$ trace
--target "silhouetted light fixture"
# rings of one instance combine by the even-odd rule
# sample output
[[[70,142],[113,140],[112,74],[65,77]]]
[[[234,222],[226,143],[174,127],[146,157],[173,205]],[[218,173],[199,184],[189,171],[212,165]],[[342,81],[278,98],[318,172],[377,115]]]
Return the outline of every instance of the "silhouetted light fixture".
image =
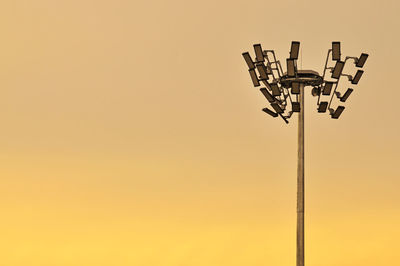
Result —
[[[331,115],[333,119],[338,119],[342,113],[345,108],[344,106],[338,106],[336,110],[331,114],[333,115]]]
[[[292,102],[292,111],[295,112],[300,112],[300,102]]]
[[[258,81],[257,75],[254,69],[250,69],[249,71],[253,84],[255,87],[260,86],[259,79]]]
[[[345,102],[351,94],[353,91],[353,89],[352,88],[348,88],[344,95],[341,97],[340,96],[340,101],[343,102]]]
[[[247,64],[249,69],[254,69],[255,67],[254,62],[253,62],[249,53],[250,52],[246,52],[242,53],[242,54]]]
[[[284,112],[282,108],[276,103],[271,103],[271,105],[276,112],[279,113],[283,113]]]
[[[256,65],[257,69],[260,74],[260,79],[263,80],[268,80],[268,77],[267,70],[264,64],[262,63]]]
[[[360,57],[358,59],[356,65],[357,67],[362,68],[364,65],[368,57],[368,54],[364,53],[362,53]]]
[[[320,103],[318,107],[318,111],[319,113],[323,113],[326,112],[328,104],[328,102],[320,102]]]
[[[273,117],[277,117],[278,115],[278,114],[274,112],[267,108],[264,108],[261,110],[268,114],[272,116]]]
[[[300,94],[300,83],[298,82],[292,82],[292,88],[291,93],[296,95],[299,94]]]
[[[299,52],[300,42],[296,41],[293,41],[291,45],[290,55],[290,59],[298,59]]]
[[[264,55],[262,49],[261,44],[255,44],[254,47],[255,52],[256,56],[256,61],[257,63],[262,62],[264,62]]]
[[[337,79],[339,79],[342,73],[344,66],[344,62],[340,61],[337,61],[333,70],[332,73],[331,77]]]
[[[358,70],[355,75],[351,82],[353,84],[358,84],[359,81],[364,72],[363,70]]]
[[[340,61],[341,59],[341,55],[340,42],[332,42],[332,60],[336,61]]]
[[[296,73],[295,68],[295,60],[293,59],[287,59],[287,75],[290,77],[295,77]]]
[[[281,94],[281,92],[280,91],[277,83],[271,83],[270,86],[272,91],[272,95],[275,96],[280,96]]]
[[[260,90],[269,102],[271,103],[275,101],[275,99],[269,92],[266,88],[261,88]]]
[[[323,88],[322,93],[324,95],[330,95],[333,85],[333,82],[325,82],[325,84]]]

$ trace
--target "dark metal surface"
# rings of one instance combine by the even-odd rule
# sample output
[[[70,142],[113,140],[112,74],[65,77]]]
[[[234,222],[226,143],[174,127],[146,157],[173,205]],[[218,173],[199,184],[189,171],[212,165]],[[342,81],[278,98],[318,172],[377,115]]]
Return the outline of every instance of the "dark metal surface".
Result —
[[[281,83],[283,87],[287,88],[291,87],[292,82],[296,82],[304,84],[306,86],[317,86],[322,85],[323,81],[322,77],[318,74],[318,72],[311,70],[298,70],[297,75],[296,77],[291,77],[286,73],[284,73],[282,77],[280,79],[280,83]]]
[[[305,201],[305,191],[304,166],[304,84],[300,84],[300,112],[298,118],[298,154],[297,177],[297,234],[296,257],[296,266],[304,266],[305,261],[304,256],[305,252],[304,239],[304,223]]]
[[[328,104],[328,102],[322,102],[319,104],[318,111],[319,113],[323,113],[326,112]]]

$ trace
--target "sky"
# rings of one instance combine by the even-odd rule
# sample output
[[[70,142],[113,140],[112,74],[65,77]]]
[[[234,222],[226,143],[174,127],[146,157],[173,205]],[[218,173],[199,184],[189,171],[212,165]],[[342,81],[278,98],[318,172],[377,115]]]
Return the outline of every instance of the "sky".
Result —
[[[393,0],[320,1],[237,1],[129,0],[5,1],[0,4],[1,61],[0,66],[0,166],[0,230],[1,266],[81,266],[97,265],[178,266],[295,265],[297,124],[295,116],[288,125],[261,112],[268,104],[258,89],[253,87],[241,52],[252,51],[254,43],[261,43],[264,49],[274,49],[282,63],[287,58],[291,41],[301,41],[301,68],[322,72],[331,41],[341,41],[343,55],[359,56],[362,51],[369,54],[364,75],[347,102],[346,108],[339,120],[333,120],[326,114],[317,113],[316,98],[306,91],[305,107],[306,245],[306,265],[347,266],[398,265],[400,229],[400,172],[398,166],[400,155],[399,91],[393,79],[397,76],[400,19],[398,13],[400,2]]]

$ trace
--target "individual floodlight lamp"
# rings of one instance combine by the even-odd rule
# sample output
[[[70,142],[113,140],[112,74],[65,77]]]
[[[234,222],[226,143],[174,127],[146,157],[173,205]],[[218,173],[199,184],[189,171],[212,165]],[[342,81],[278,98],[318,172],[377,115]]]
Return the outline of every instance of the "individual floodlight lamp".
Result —
[[[260,75],[260,79],[263,80],[268,80],[268,76],[266,66],[262,63],[260,63],[256,65],[258,71]]]
[[[340,61],[341,59],[341,55],[340,42],[332,42],[332,60],[336,61]]]
[[[300,112],[300,102],[292,102],[292,111],[295,112]]]
[[[254,62],[253,62],[251,57],[249,53],[250,52],[246,52],[242,53],[242,55],[249,68],[250,69],[254,69],[255,67]]]
[[[320,103],[318,107],[318,111],[319,113],[323,113],[326,112],[328,104],[328,102],[320,102]]]
[[[249,71],[254,87],[256,87],[260,86],[260,84],[256,73],[254,69],[250,69]]]
[[[281,94],[279,87],[277,83],[271,83],[270,86],[272,91],[272,95],[275,96],[280,96]]]
[[[278,115],[278,114],[267,108],[264,108],[261,110],[268,114],[272,116],[273,117],[277,117]]]
[[[336,110],[332,112],[334,113],[331,114],[331,116],[333,119],[338,119],[342,113],[345,108],[344,106],[338,106]]]
[[[289,58],[287,60],[287,72],[284,74],[280,62],[276,58],[273,50],[267,50],[263,51],[260,44],[254,45],[256,59],[253,61],[249,53],[243,53],[243,56],[249,69],[252,80],[254,86],[259,86],[260,80],[267,87],[260,90],[269,103],[272,109],[267,108],[261,109],[266,113],[272,117],[281,117],[287,124],[293,113],[298,113],[298,157],[297,180],[297,217],[296,262],[297,266],[304,266],[304,212],[305,208],[304,189],[304,112],[305,87],[312,87],[311,92],[313,96],[317,96],[318,113],[328,113],[332,119],[338,119],[346,107],[340,105],[335,109],[331,108],[331,104],[333,100],[339,98],[340,102],[346,102],[346,101],[354,89],[350,88],[340,98],[340,93],[336,91],[338,87],[341,76],[347,76],[353,84],[357,84],[361,77],[364,71],[358,70],[354,78],[350,75],[342,73],[345,63],[348,59],[353,59],[357,67],[363,67],[369,55],[363,52],[359,58],[353,57],[347,57],[342,62],[341,55],[341,47],[340,42],[332,42],[332,47],[327,54],[325,66],[322,75],[313,70],[302,70],[297,69],[297,62],[299,54],[300,42],[292,42]],[[268,82],[265,78],[265,71],[267,75],[272,81]],[[268,62],[264,65],[264,60]],[[326,100],[329,96],[330,100]]]
[[[262,49],[261,44],[254,44],[253,46],[255,51],[256,57],[256,62],[264,62],[264,55]]]
[[[340,100],[341,102],[345,102],[351,94],[353,91],[353,89],[352,88],[348,88],[347,90],[341,98],[340,96]]]
[[[369,55],[365,53],[362,53],[358,59],[356,63],[356,67],[362,68],[364,65]]]
[[[291,94],[292,92],[292,94],[296,94],[296,95],[300,94],[300,83],[298,82],[292,82],[291,86],[292,86]]]
[[[266,88],[261,88],[260,90],[269,102],[272,103],[276,100],[275,99],[269,92]]]
[[[284,112],[284,111],[280,105],[276,103],[271,103],[271,105],[275,111],[279,114]]]
[[[359,81],[364,72],[363,70],[358,70],[355,75],[351,82],[353,84],[358,84]]]
[[[293,41],[291,45],[290,55],[290,59],[298,59],[300,44],[301,43],[297,41]]]
[[[340,61],[337,61],[334,68],[333,69],[331,77],[337,79],[339,79],[342,73],[344,66],[344,62]]]
[[[332,82],[325,82],[325,84],[322,91],[322,95],[330,95],[332,88],[334,83]]]
[[[296,75],[295,63],[295,59],[287,59],[287,75],[290,77],[295,77]]]

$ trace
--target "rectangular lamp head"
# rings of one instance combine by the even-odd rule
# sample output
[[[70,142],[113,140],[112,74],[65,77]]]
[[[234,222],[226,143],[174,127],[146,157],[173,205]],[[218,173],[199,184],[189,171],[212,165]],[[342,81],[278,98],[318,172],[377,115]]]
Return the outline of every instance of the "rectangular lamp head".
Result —
[[[292,88],[291,93],[294,94],[300,94],[300,83],[298,82],[292,82]]]
[[[254,87],[256,87],[260,86],[259,79],[258,81],[257,75],[254,69],[250,69],[249,71]]]
[[[256,65],[258,71],[260,75],[260,79],[263,80],[268,80],[268,77],[267,70],[264,64],[262,63],[260,63]]]
[[[338,119],[342,113],[345,108],[344,106],[338,106],[336,110],[331,114],[333,115],[331,115],[333,119]]]
[[[271,105],[276,112],[276,113],[280,114],[278,113],[283,113],[284,112],[282,108],[276,103],[272,103]]]
[[[261,44],[254,44],[253,46],[255,51],[256,57],[256,61],[257,63],[262,62],[264,62],[264,55],[262,49]]]
[[[363,70],[358,70],[355,75],[351,82],[353,84],[358,84],[359,81],[364,72]]]
[[[328,102],[320,102],[320,103],[318,107],[318,111],[319,113],[323,113],[326,112],[328,104]]]
[[[339,79],[342,73],[344,66],[344,62],[341,61],[337,61],[333,70],[331,77],[337,79]]]
[[[249,69],[254,69],[255,67],[254,63],[249,53],[250,52],[244,52],[246,53],[242,53],[242,55],[247,64]]]
[[[336,61],[340,61],[341,59],[340,42],[332,42],[332,60]]]
[[[271,103],[275,101],[275,99],[266,88],[261,88],[260,90],[269,102]]]
[[[290,77],[294,77],[296,76],[295,65],[295,60],[293,59],[287,59],[287,75]]]
[[[292,111],[295,112],[300,112],[300,102],[292,102]]]
[[[297,41],[293,41],[291,44],[290,57],[290,59],[298,59],[300,44],[301,43]]]
[[[369,55],[364,53],[362,53],[358,59],[356,65],[356,67],[362,68],[364,65]]]
[[[275,96],[280,96],[281,93],[277,83],[271,83],[270,86],[272,91],[272,95]]]
[[[351,94],[353,91],[353,89],[352,88],[348,88],[348,89],[342,97],[340,97],[340,101],[343,102],[345,102]]]
[[[325,82],[325,83],[324,87],[322,91],[322,95],[330,95],[333,85],[333,82],[328,82],[329,81]]]
[[[273,117],[277,117],[278,115],[278,114],[267,108],[264,108],[261,110],[268,114],[272,116]]]

